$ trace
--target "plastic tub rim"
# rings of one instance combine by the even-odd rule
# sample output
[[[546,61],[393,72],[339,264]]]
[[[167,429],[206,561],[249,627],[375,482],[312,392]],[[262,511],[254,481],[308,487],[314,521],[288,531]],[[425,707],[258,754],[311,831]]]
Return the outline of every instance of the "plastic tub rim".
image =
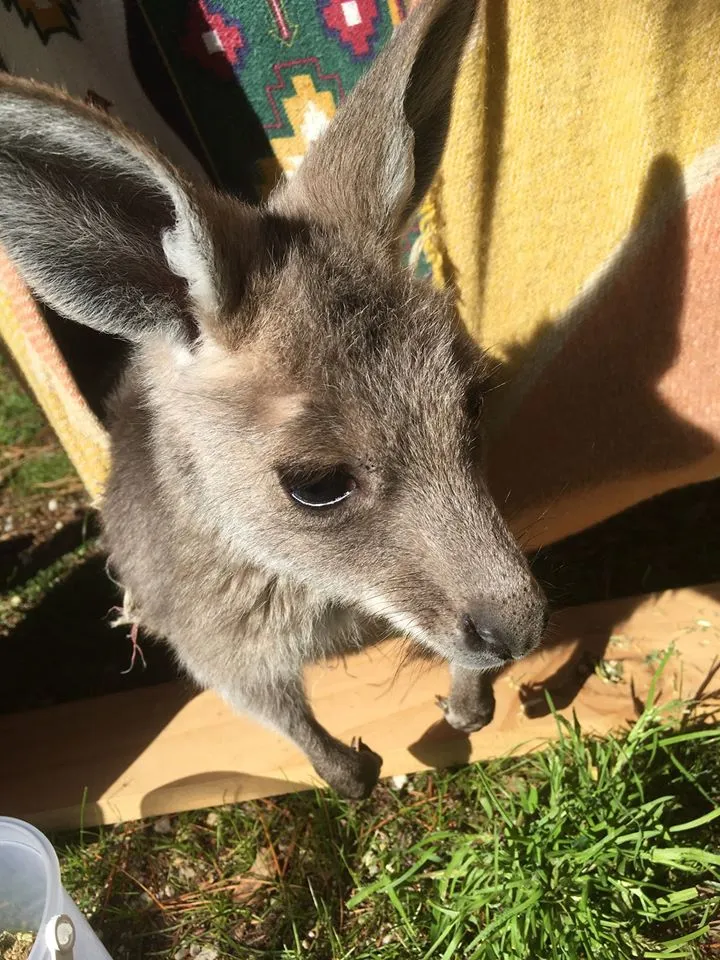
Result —
[[[25,842],[26,846],[38,853],[38,845],[45,856],[45,876],[46,882],[45,901],[35,940],[27,960],[35,960],[48,955],[44,940],[44,932],[48,922],[56,913],[61,912],[63,890],[61,880],[59,861],[54,847],[42,832],[27,822],[16,818],[0,816],[0,831],[4,825],[13,828],[33,842]],[[10,838],[5,842],[13,842],[22,844],[23,840],[20,836],[18,839]]]

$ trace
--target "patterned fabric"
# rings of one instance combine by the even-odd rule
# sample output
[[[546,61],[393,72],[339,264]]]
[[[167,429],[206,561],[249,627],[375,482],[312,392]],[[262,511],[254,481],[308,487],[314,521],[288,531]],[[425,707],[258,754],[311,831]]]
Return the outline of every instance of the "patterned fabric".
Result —
[[[667,488],[720,475],[720,388],[714,375],[720,291],[720,9],[716,0],[546,0],[487,0],[476,39],[461,69],[444,166],[406,242],[406,257],[440,284],[453,283],[469,330],[498,360],[498,387],[487,399],[493,491],[531,543],[549,542]],[[0,60],[13,72],[55,82],[123,117],[153,139],[179,164],[203,169],[215,182],[252,201],[266,195],[282,170],[291,176],[311,142],[408,11],[405,0],[45,0],[0,0]],[[77,465],[89,430],[104,451],[103,433],[79,409],[60,355],[45,353],[41,363],[26,325],[38,331],[43,319],[7,267],[0,276],[2,331],[46,410],[66,410],[63,440]],[[100,456],[80,471],[90,490],[100,489],[106,462]],[[37,372],[45,364],[54,372],[42,382]]]

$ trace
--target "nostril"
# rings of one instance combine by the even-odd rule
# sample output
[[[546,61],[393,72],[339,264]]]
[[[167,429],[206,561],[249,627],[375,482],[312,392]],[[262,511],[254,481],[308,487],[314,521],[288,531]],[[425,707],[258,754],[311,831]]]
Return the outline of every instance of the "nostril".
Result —
[[[462,619],[463,632],[466,643],[472,649],[480,649],[485,643],[485,639],[481,634],[477,627],[475,622],[470,615],[464,615]]]
[[[501,640],[495,635],[490,632],[490,637],[487,642],[493,654],[500,660],[504,662],[513,660],[513,655],[508,645]]]
[[[464,615],[462,621],[465,640],[469,648],[475,651],[485,650],[502,661],[508,661],[514,658],[508,646],[495,630],[486,626],[481,626],[471,615]]]

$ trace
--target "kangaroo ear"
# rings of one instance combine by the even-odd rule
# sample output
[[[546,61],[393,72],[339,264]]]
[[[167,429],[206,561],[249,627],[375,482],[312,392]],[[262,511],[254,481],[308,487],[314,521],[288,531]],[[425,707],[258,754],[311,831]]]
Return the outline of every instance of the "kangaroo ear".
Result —
[[[154,334],[186,338],[202,319],[216,314],[222,298],[213,243],[199,198],[202,188],[190,186],[164,159],[118,123],[52,89],[17,79],[0,78],[0,240],[32,289],[58,313],[96,329],[139,342]]]
[[[386,238],[395,238],[429,187],[439,163],[448,130],[452,94],[464,47],[476,8],[476,0],[421,0],[402,24],[336,114],[326,130],[311,147],[293,179],[278,192],[271,204],[357,232],[370,230]]]

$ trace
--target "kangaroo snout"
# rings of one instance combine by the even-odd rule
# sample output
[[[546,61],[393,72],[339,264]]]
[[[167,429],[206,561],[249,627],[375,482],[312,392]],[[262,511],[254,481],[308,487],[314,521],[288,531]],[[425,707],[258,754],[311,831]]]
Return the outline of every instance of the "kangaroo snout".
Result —
[[[415,638],[454,665],[471,670],[488,671],[524,657],[540,644],[548,621],[548,602],[482,477],[461,458],[440,460],[432,455],[433,444],[428,440],[424,458],[425,482],[415,479],[411,487],[429,491],[421,501],[413,495],[397,506],[402,519],[391,545],[394,556],[403,556],[404,562],[392,600],[418,627]],[[444,474],[444,483],[433,485],[432,472]],[[388,556],[386,582],[392,582]]]
[[[485,669],[497,668],[511,661],[520,659],[529,653],[540,643],[549,618],[547,602],[538,587],[534,584],[531,600],[517,605],[511,599],[499,601],[495,604],[486,600],[470,605],[468,611],[461,616],[456,647],[457,653],[450,658],[470,668]]]
[[[506,631],[502,626],[497,626],[492,616],[488,617],[487,613],[482,609],[472,614],[465,614],[462,618],[462,634],[464,643],[469,653],[473,655],[477,654],[496,659],[499,663],[504,663],[514,659],[511,644]]]

